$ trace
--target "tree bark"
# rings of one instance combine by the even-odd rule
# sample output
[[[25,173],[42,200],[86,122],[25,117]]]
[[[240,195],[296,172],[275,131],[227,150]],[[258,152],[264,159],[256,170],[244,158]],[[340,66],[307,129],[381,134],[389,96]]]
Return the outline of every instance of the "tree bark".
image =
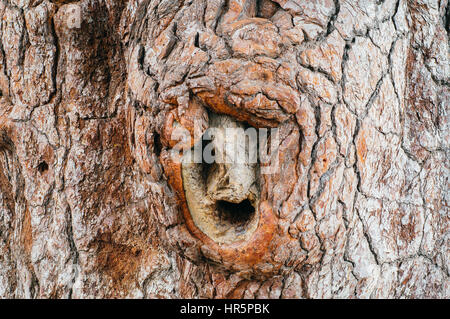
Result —
[[[0,298],[450,298],[449,148],[450,62],[449,37],[450,12],[448,0],[311,0],[80,0],[0,0]],[[213,221],[236,232],[236,228],[220,214],[211,219],[195,219],[195,196],[189,196],[186,166],[172,162],[170,152],[175,146],[172,134],[176,127],[185,128],[197,144],[193,123],[200,120],[202,132],[211,125],[216,114],[225,114],[240,126],[279,129],[279,169],[273,174],[248,173],[251,180],[228,180],[226,196],[214,188],[215,196],[223,201],[237,196],[236,205],[251,192],[252,218],[240,237],[209,235],[208,231],[219,233]],[[213,174],[221,176],[233,168],[222,166]]]

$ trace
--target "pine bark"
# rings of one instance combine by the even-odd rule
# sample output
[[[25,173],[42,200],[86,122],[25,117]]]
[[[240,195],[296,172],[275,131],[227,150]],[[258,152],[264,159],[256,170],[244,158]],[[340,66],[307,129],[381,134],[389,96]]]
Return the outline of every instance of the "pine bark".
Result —
[[[79,1],[33,0],[0,0],[0,298],[450,298],[449,142],[450,68],[449,32],[450,8],[448,0],[314,0],[310,1],[290,0],[83,0]],[[259,177],[261,212],[261,223],[269,237],[256,256],[211,245],[189,227],[180,171],[166,161],[173,144],[169,137],[175,122],[191,131],[194,119],[204,118],[210,112],[225,114],[257,128],[278,128],[281,136],[281,165],[278,173]]]

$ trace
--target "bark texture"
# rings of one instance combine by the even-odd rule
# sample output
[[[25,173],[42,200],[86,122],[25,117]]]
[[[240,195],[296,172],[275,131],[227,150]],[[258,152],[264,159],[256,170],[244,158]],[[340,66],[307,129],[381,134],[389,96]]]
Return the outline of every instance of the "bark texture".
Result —
[[[0,298],[225,298],[450,298],[449,142],[450,66],[449,36],[450,12],[448,0],[127,0],[0,0]],[[207,114],[221,113],[257,128],[279,128],[280,171],[271,175],[250,175],[257,178],[257,229],[236,244],[219,243],[205,235],[191,217],[183,184],[183,167],[172,162],[169,153],[175,144],[170,135],[180,125],[194,135],[193,121],[200,120],[204,131],[212,122]]]

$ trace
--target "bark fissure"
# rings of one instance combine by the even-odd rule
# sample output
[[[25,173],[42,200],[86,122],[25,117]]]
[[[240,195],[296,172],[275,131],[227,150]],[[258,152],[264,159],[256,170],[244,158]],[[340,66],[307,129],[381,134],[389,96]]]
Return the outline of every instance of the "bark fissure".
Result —
[[[0,298],[56,298],[115,297],[174,298],[405,298],[449,297],[449,214],[446,191],[450,169],[448,165],[449,38],[449,1],[366,1],[363,5],[356,1],[212,0],[172,1],[158,0],[0,1],[0,138],[0,248],[6,252],[0,263]],[[250,232],[219,214],[215,218],[196,220],[183,167],[172,161],[171,153],[178,142],[172,134],[181,127],[193,142],[181,146],[185,155],[197,141],[195,121],[203,133],[217,113],[244,127],[279,129],[279,170],[270,175],[248,174],[258,187],[257,201],[246,192],[245,178],[228,180],[228,189],[242,188],[224,197],[211,188],[209,196],[215,196],[217,211],[231,215],[235,209],[248,213],[247,222],[259,217]],[[207,230],[225,227],[235,231],[216,236]]]

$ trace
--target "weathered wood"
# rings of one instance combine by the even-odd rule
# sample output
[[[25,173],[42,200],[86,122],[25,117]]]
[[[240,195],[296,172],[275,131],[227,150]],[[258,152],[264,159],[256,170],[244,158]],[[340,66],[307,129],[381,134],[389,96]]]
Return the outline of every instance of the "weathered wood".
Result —
[[[450,101],[449,0],[388,1],[326,0],[92,0],[70,1],[30,0],[0,0],[0,298],[84,298],[88,297],[203,298],[401,298],[450,297],[449,263],[450,239],[448,198],[449,150],[448,108]],[[216,116],[223,113],[231,119],[229,125],[279,129],[279,169],[273,174],[258,174],[259,165],[245,165],[238,170],[243,180],[232,174],[220,193],[217,184],[236,167],[223,165],[205,177],[203,195],[212,200],[211,219],[194,219],[192,198],[187,180],[187,167],[172,161],[173,132],[182,127],[193,139],[180,147],[186,153],[199,139],[193,123],[198,119],[200,134],[210,126],[226,126]],[[247,199],[254,211],[240,235],[235,227],[217,213]],[[210,234],[232,229],[225,237]]]

